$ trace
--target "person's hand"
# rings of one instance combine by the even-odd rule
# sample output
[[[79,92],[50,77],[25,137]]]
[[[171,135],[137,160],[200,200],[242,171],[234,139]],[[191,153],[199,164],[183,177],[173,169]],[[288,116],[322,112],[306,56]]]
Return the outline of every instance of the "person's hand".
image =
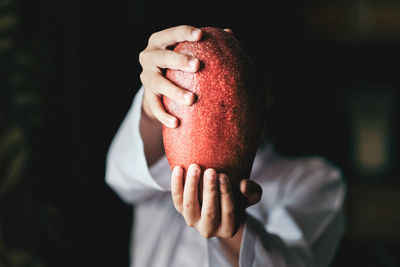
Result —
[[[154,120],[158,120],[167,127],[174,128],[178,125],[178,120],[173,116],[165,111],[162,101],[163,95],[178,103],[186,105],[191,105],[195,100],[195,95],[191,92],[177,86],[163,76],[163,72],[166,68],[191,72],[195,72],[199,70],[200,66],[200,61],[190,56],[177,53],[169,49],[179,42],[188,41],[199,41],[202,36],[201,30],[191,26],[184,25],[166,29],[152,34],[149,39],[147,47],[139,54],[139,61],[143,69],[140,78],[144,88],[143,110],[148,117]]]
[[[245,203],[236,203],[238,198],[234,195],[235,191],[231,186],[228,176],[222,173],[218,173],[213,169],[204,170],[204,174],[202,178],[200,165],[194,164],[189,166],[186,179],[184,183],[183,171],[182,167],[177,166],[173,169],[171,183],[171,191],[174,205],[177,211],[182,214],[187,224],[188,225],[197,229],[200,234],[205,238],[215,237],[226,238],[230,238],[235,235],[244,219],[244,208],[255,204],[261,199],[262,190],[260,186],[252,180],[246,179],[241,180],[240,185],[240,192],[243,196]],[[199,180],[203,178],[203,183],[202,202],[199,201]]]

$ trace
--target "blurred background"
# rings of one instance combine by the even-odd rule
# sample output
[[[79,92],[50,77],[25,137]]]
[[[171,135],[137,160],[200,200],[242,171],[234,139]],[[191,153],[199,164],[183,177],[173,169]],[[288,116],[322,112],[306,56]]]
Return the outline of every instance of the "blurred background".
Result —
[[[121,201],[104,183],[105,156],[109,145],[140,85],[138,55],[145,47],[150,33],[169,27],[182,24],[231,28],[257,61],[275,95],[275,101],[270,113],[270,133],[279,152],[289,155],[322,155],[342,169],[348,186],[345,208],[347,219],[346,231],[332,266],[400,266],[400,242],[399,95],[400,1],[379,0],[295,1],[243,2],[238,4],[217,2],[163,2],[123,0],[114,1],[22,0],[0,0],[0,267],[35,266],[127,266],[132,208]]]

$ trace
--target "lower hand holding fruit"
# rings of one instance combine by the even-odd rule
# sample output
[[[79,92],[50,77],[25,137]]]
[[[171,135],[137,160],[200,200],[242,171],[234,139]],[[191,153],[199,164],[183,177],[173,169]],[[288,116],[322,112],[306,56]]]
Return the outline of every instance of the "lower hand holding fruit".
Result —
[[[177,165],[173,170],[171,182],[171,191],[174,205],[177,211],[182,214],[187,224],[188,225],[197,229],[204,238],[216,237],[225,238],[231,238],[236,234],[244,219],[244,208],[255,204],[261,199],[262,190],[260,186],[253,181],[246,179],[241,180],[240,185],[240,190],[233,190],[230,182],[228,176],[222,173],[218,173],[213,169],[208,169],[204,171],[203,177],[201,177],[201,168],[196,164],[192,164],[188,169],[186,179],[184,183],[183,168]],[[200,203],[199,196],[199,183],[201,178],[203,179],[202,203]],[[234,196],[236,191],[240,192],[244,196],[245,203],[238,203],[238,196]]]

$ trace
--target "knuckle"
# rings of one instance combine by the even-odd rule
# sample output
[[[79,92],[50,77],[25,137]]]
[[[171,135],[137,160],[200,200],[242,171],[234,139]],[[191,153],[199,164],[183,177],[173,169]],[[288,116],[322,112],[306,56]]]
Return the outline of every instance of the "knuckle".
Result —
[[[191,34],[191,32],[193,28],[192,26],[186,25],[182,25],[180,26],[180,30],[181,30],[183,34],[187,35]]]
[[[204,238],[208,239],[212,237],[213,237],[213,233],[209,231],[203,230],[204,231],[200,231],[201,236]]]
[[[173,99],[178,99],[180,95],[179,96],[180,91],[176,86],[168,83],[165,83],[164,86],[162,86],[163,89],[165,94],[168,94],[169,97]]]
[[[149,37],[148,41],[148,45],[149,45],[153,44],[157,36],[157,32],[152,33]]]
[[[152,91],[155,83],[155,81],[153,77],[152,73],[147,70],[143,70],[140,74],[139,77],[143,85],[147,85]]]
[[[186,67],[188,64],[189,60],[189,56],[180,54],[177,54],[176,58],[175,59],[175,64],[179,67]]]
[[[144,83],[146,76],[145,72],[141,72],[139,77],[142,83]]]
[[[232,238],[233,236],[232,237],[231,232],[227,231],[225,231],[221,233],[220,237],[225,238]]]
[[[172,193],[172,197],[175,199],[177,199],[181,197],[181,193],[176,190],[173,190]]]
[[[228,218],[233,220],[235,216],[234,211],[230,209],[231,210],[227,210],[226,213],[226,215]]]
[[[145,59],[143,59],[145,51],[144,50],[140,52],[138,58],[141,65],[143,65],[143,60]]]
[[[230,226],[223,230],[221,234],[221,237],[226,238],[230,238],[234,237],[236,233],[235,229],[233,225],[230,225]]]
[[[224,232],[220,232],[218,235],[219,238],[225,238],[223,239],[229,238]]]
[[[185,209],[192,209],[194,205],[193,201],[189,201],[185,202],[184,207],[185,205]]]
[[[209,220],[214,220],[216,217],[216,215],[214,211],[208,211],[205,213],[205,217]]]
[[[172,196],[175,208],[179,211],[181,212],[182,208],[182,204],[180,196]]]
[[[150,51],[149,53],[148,49],[146,49],[144,50],[139,53],[139,62],[142,66],[143,67],[146,63],[147,60],[149,56]]]
[[[186,224],[190,227],[194,227],[195,225],[194,221],[190,219],[186,216],[184,217],[185,219]]]

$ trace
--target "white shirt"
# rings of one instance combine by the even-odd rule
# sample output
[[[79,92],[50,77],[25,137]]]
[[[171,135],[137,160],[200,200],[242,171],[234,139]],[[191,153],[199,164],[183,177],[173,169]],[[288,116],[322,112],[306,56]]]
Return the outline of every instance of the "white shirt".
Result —
[[[238,264],[243,267],[258,266],[328,266],[334,255],[343,231],[343,214],[342,209],[345,193],[345,184],[340,171],[321,157],[286,157],[276,154],[271,144],[259,148],[253,166],[251,178],[262,186],[263,194],[260,202],[246,210],[248,215],[245,223]],[[143,87],[136,95],[132,106],[119,129],[110,147],[107,158],[106,183],[126,202],[134,205],[134,217],[131,244],[131,266],[146,267],[183,267],[230,266],[217,238],[203,239],[195,229],[187,226],[182,216],[174,208],[170,192],[170,184],[171,170],[165,155],[148,169],[139,127],[143,94]]]

